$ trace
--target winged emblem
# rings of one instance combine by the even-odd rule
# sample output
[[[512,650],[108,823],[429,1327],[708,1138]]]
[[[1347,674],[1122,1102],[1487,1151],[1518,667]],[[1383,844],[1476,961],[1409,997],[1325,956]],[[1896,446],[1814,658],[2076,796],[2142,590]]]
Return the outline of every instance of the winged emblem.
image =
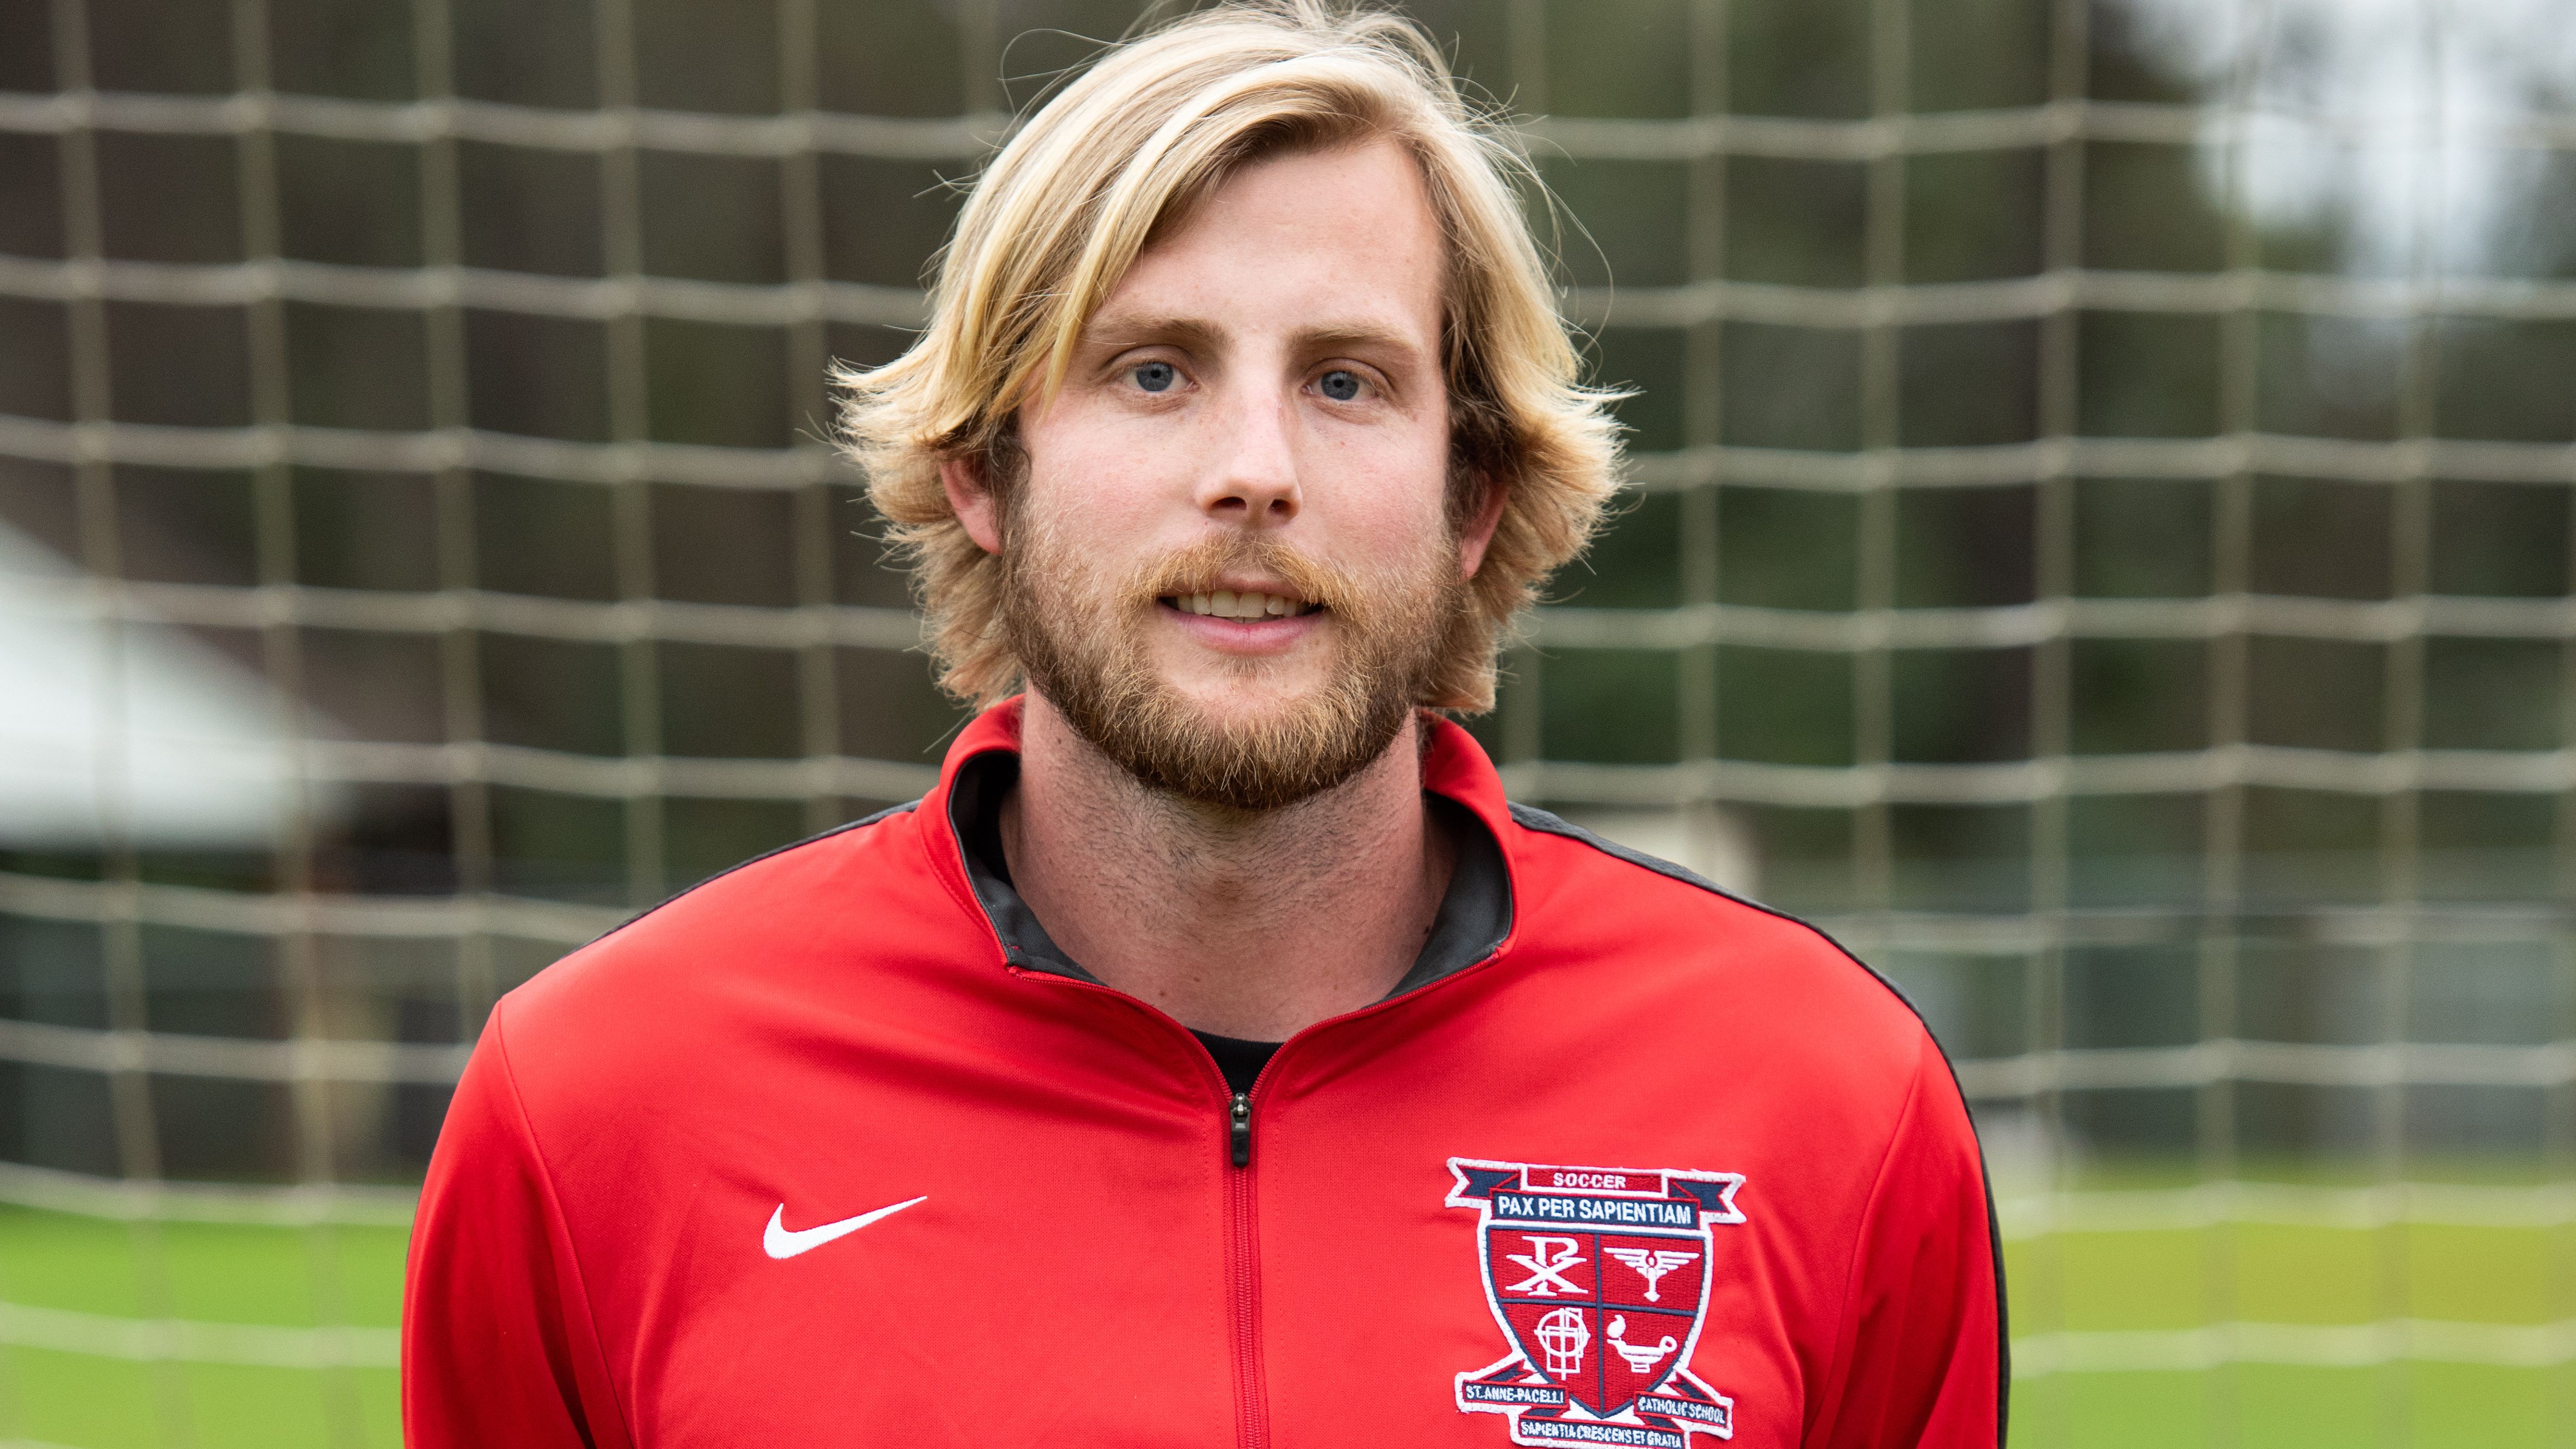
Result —
[[[1658,1284],[1661,1278],[1672,1271],[1697,1260],[1698,1253],[1666,1250],[1649,1250],[1630,1247],[1605,1246],[1603,1250],[1606,1254],[1639,1274],[1646,1282],[1645,1298],[1650,1302],[1659,1302]]]

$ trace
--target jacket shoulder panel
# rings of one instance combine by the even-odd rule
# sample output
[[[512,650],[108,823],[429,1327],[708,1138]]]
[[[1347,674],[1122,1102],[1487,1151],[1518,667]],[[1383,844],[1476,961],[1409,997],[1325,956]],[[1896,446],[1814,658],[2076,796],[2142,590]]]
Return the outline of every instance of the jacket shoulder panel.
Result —
[[[871,815],[746,860],[662,901],[554,961],[508,993],[513,1037],[550,1059],[568,1051],[604,1067],[625,1053],[616,1044],[690,1039],[716,1029],[727,1014],[701,1015],[767,978],[811,976],[817,952],[852,940],[851,923],[865,920],[880,943],[920,939],[922,932],[903,925],[937,889],[919,863],[908,821],[918,801]]]
[[[1725,888],[1686,867],[1611,840],[1545,810],[1515,802],[1508,807],[1514,821],[1526,829],[1579,842],[1607,856],[1699,890],[1721,900],[1794,928],[1865,974],[1905,1008],[1905,1012],[1929,1033],[1920,1009],[1896,983],[1863,960],[1825,930],[1803,918]]]
[[[1511,820],[1522,828],[1587,846],[1606,858],[1602,865],[1615,861],[1699,892],[1717,917],[1712,923],[1739,931],[1755,922],[1795,957],[1850,966],[1875,983],[1868,994],[1897,1011],[1876,1011],[1863,999],[1855,1007],[1907,1033],[1932,1031],[1914,1002],[1900,987],[1814,922],[1730,890],[1687,867],[1619,843],[1543,810],[1514,802]],[[1807,983],[1831,991],[1837,982],[1827,979]]]

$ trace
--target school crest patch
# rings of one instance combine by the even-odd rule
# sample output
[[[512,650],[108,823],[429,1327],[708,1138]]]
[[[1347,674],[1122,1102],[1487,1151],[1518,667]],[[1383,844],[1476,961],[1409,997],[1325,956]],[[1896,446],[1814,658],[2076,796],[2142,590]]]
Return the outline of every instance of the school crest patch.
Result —
[[[1686,1368],[1701,1332],[1712,1280],[1713,1225],[1742,1223],[1732,1199],[1744,1180],[1740,1174],[1552,1166],[1451,1158],[1454,1184],[1445,1205],[1479,1210],[1479,1261],[1487,1300],[1510,1352],[1498,1362],[1455,1376],[1457,1406],[1462,1412],[1503,1414],[1517,1445],[1602,1444],[1689,1449],[1692,1434],[1731,1439],[1733,1403]]]

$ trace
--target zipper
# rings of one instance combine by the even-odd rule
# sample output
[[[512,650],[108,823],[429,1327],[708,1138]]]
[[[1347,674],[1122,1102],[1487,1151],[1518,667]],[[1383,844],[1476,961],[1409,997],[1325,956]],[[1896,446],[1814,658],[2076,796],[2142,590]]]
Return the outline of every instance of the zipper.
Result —
[[[1237,1449],[1268,1449],[1270,1436],[1260,1331],[1260,1293],[1257,1224],[1252,1155],[1252,1113],[1259,1080],[1251,1091],[1231,1091],[1214,1061],[1180,1023],[1138,999],[1099,982],[1079,979],[1025,966],[1005,948],[1009,968],[1059,986],[1117,999],[1165,1022],[1202,1052],[1209,1074],[1226,1093],[1224,1116],[1227,1168],[1222,1172],[1226,1202],[1226,1293],[1237,1418]],[[1377,1009],[1383,1002],[1306,1027],[1298,1036]],[[1461,971],[1405,994],[1405,1000],[1494,959],[1492,952]],[[1266,1078],[1276,1058],[1258,1074]]]
[[[1238,1449],[1265,1449],[1269,1441],[1265,1383],[1260,1334],[1260,1292],[1257,1223],[1251,1152],[1251,1094],[1249,1090],[1232,1092],[1226,1114],[1229,1166],[1224,1172],[1227,1203],[1227,1268],[1228,1314],[1236,1396]]]

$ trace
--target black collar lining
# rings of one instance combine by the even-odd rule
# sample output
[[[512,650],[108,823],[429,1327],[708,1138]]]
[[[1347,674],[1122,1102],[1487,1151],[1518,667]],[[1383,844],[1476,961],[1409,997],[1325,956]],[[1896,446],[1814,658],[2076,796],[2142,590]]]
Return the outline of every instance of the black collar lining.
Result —
[[[1019,776],[1019,757],[1008,750],[993,750],[961,762],[951,786],[947,810],[968,879],[1012,966],[1094,982],[1099,981],[1055,942],[1012,883],[1000,838],[1000,805]],[[1422,988],[1493,955],[1510,933],[1514,911],[1508,871],[1499,843],[1480,817],[1461,803],[1427,791],[1424,801],[1460,847],[1452,876],[1429,935],[1411,968],[1389,993],[1390,998]]]

